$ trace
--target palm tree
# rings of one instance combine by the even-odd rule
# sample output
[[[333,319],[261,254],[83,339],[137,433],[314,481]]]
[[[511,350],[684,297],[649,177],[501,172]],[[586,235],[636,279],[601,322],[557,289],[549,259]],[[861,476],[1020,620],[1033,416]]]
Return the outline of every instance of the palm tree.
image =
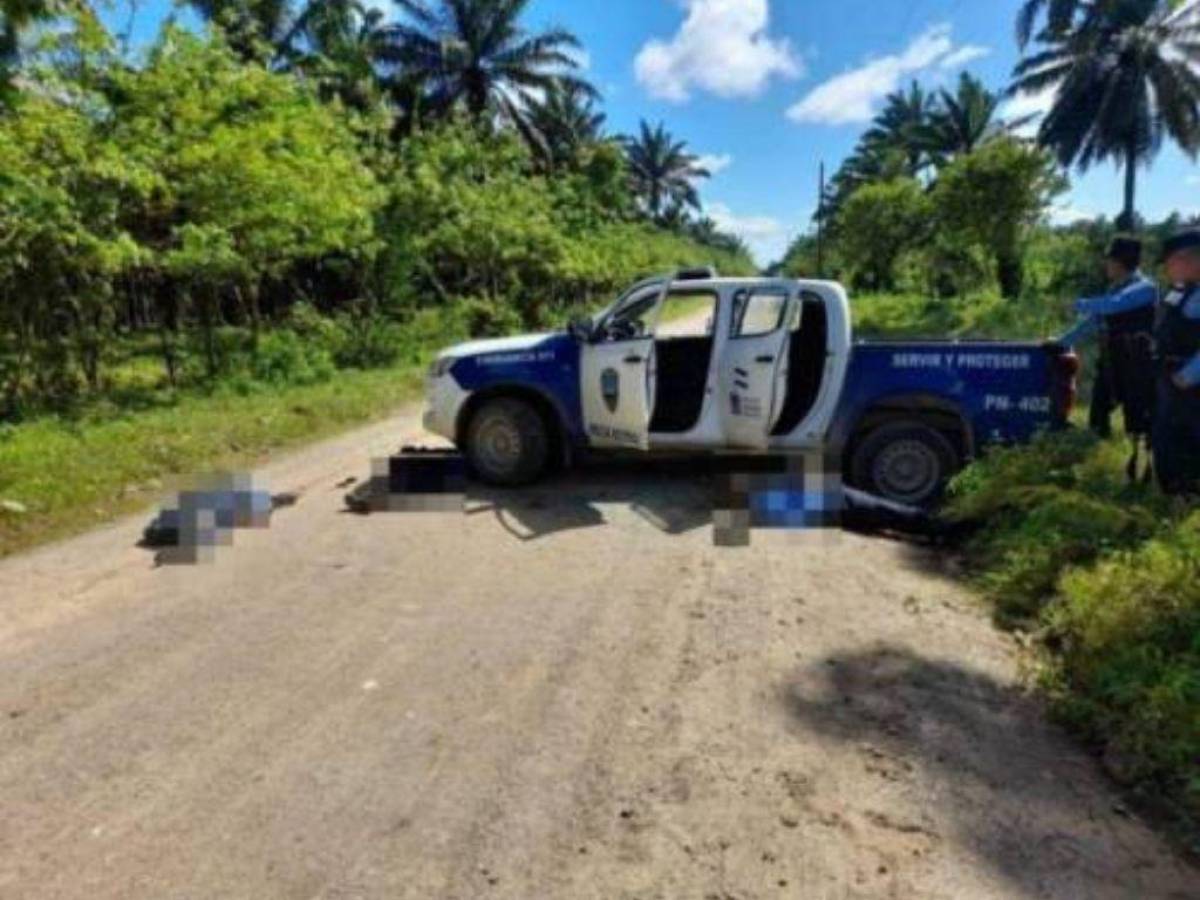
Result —
[[[1023,51],[1033,37],[1037,22],[1044,12],[1046,16],[1046,29],[1044,33],[1047,37],[1067,32],[1073,25],[1077,15],[1084,8],[1085,0],[1025,0],[1018,14],[1017,23],[1017,36],[1019,45]]]
[[[295,33],[295,15],[290,0],[188,0],[189,5],[206,21],[220,26],[225,33],[230,46],[244,60],[261,60],[265,56],[274,57],[285,54]]]
[[[519,23],[531,0],[395,0],[401,19],[385,28],[387,46],[382,59],[396,69],[398,81],[423,84],[423,102],[429,110],[446,111],[462,103],[478,119],[489,113],[498,113],[517,123],[533,92],[547,93],[560,83],[574,85],[579,91],[595,95],[594,88],[574,74],[580,66],[570,51],[581,47],[577,38],[567,30],[551,29],[531,36]]]
[[[523,110],[518,126],[550,169],[565,166],[576,160],[581,149],[601,140],[606,116],[595,108],[595,94],[581,89],[577,84],[570,82],[557,82],[539,99],[532,99]]]
[[[661,224],[669,213],[674,217],[687,208],[700,209],[700,199],[694,182],[711,174],[698,163],[698,158],[686,150],[686,142],[677,140],[666,129],[662,122],[652,129],[644,119],[640,124],[640,135],[623,139],[629,168],[631,187],[650,217]]]
[[[1039,39],[1040,49],[1017,65],[1012,92],[1039,93],[1055,90],[1055,102],[1040,126],[1038,142],[1054,152],[1062,165],[1086,170],[1094,163],[1112,159],[1125,168],[1125,197],[1118,227],[1131,230],[1136,224],[1137,166],[1150,163],[1168,136],[1194,158],[1200,149],[1200,77],[1194,67],[1200,64],[1200,23],[1180,12],[1167,0],[1099,0],[1083,6],[1069,31],[1047,30]]]
[[[903,152],[909,175],[916,176],[926,167],[928,161],[923,140],[923,135],[934,107],[934,97],[929,94],[914,80],[907,92],[897,91],[887,96],[884,108],[876,117],[873,126],[864,135],[864,144],[879,151],[896,150]]]
[[[986,140],[1003,129],[995,118],[1001,99],[1000,95],[989,91],[980,80],[964,71],[954,94],[944,89],[939,92],[936,107],[930,114],[928,123],[922,133],[922,143],[938,165],[955,156],[971,152]]]
[[[383,98],[377,65],[386,45],[383,11],[365,5],[359,0],[312,0],[297,19],[285,43],[288,66],[316,79],[324,97],[337,96],[347,106],[363,111],[374,106]]]

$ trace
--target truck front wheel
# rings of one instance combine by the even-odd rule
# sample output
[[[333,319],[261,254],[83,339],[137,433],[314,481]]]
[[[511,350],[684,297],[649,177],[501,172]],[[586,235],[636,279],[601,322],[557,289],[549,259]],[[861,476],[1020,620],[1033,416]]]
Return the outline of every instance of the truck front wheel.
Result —
[[[882,426],[869,433],[853,450],[849,474],[853,485],[891,501],[918,507],[929,506],[939,498],[949,480],[961,466],[958,453],[950,441],[940,432],[930,427],[910,422],[899,422]]]
[[[472,470],[485,483],[506,487],[520,486],[533,482],[545,472],[550,454],[550,441],[547,425],[538,410],[524,400],[511,397],[503,397],[485,402],[472,416],[466,430],[465,453]]]

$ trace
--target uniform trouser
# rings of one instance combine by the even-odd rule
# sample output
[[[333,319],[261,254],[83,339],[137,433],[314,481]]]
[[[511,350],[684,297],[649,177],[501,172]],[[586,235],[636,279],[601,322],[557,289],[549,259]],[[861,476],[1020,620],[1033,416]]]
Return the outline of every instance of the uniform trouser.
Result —
[[[1099,358],[1093,386],[1089,416],[1089,427],[1098,436],[1106,438],[1111,436],[1111,416],[1118,403],[1114,390],[1114,383],[1111,360],[1107,353],[1102,353]]]
[[[1179,390],[1168,376],[1159,379],[1156,412],[1152,436],[1156,472],[1163,491],[1169,494],[1195,493],[1200,491],[1200,389]]]

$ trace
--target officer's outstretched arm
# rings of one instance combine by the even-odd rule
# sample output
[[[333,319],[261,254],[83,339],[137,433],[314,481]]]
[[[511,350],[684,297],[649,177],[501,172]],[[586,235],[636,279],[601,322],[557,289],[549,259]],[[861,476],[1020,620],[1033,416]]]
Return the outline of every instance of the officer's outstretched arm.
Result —
[[[1180,369],[1175,373],[1174,378],[1176,385],[1185,389],[1189,389],[1200,386],[1200,353],[1197,353]]]
[[[1082,319],[1057,341],[1068,347],[1075,347],[1095,337],[1100,327],[1099,317],[1091,314]]]

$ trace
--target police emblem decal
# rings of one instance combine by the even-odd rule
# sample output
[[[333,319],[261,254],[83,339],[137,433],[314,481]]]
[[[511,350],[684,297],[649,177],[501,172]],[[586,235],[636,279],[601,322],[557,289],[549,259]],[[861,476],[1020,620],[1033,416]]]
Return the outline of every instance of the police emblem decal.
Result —
[[[620,388],[620,379],[619,374],[615,369],[609,368],[602,372],[600,381],[601,393],[607,409],[611,412],[615,412],[619,404]]]

